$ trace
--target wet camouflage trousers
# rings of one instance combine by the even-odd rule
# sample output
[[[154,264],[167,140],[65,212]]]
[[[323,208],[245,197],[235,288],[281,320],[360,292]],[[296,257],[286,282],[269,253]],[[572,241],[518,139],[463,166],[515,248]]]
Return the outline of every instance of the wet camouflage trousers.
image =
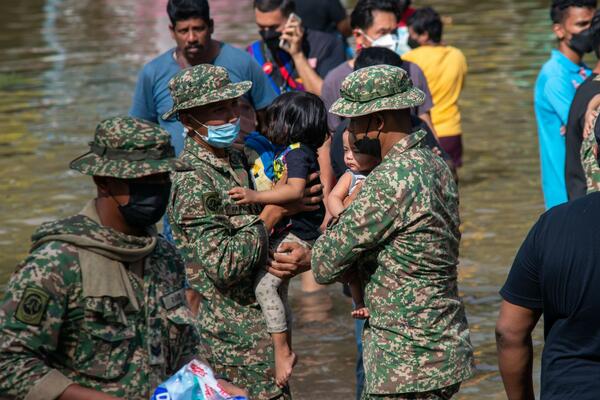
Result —
[[[393,395],[372,395],[366,394],[363,390],[362,400],[411,400],[447,400],[452,398],[460,390],[461,383],[456,384],[439,389],[425,392],[405,393]]]
[[[215,373],[220,377],[224,377],[235,385],[246,389],[249,393],[250,399],[291,400],[292,398],[288,385],[282,393],[269,398],[267,393],[272,393],[271,387],[274,373],[269,368],[265,368],[263,365],[255,366],[250,365],[244,366],[226,366],[213,364],[212,367]],[[256,382],[262,382],[265,384],[262,385]]]

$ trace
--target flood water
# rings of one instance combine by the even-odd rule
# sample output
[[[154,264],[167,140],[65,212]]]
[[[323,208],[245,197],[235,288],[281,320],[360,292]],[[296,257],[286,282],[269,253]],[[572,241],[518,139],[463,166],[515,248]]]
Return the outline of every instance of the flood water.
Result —
[[[0,2],[0,272],[0,292],[15,266],[27,253],[31,232],[42,222],[76,213],[93,193],[91,179],[68,170],[68,161],[83,153],[98,121],[106,117],[127,113],[137,74],[142,64],[171,46],[164,0],[4,0]],[[452,18],[452,25],[446,28],[445,41],[462,49],[468,58],[469,74],[461,103],[464,129],[465,165],[460,172],[461,205],[463,238],[461,247],[460,288],[465,301],[477,358],[478,374],[463,386],[459,399],[505,399],[496,363],[493,331],[499,303],[498,292],[521,240],[543,209],[540,187],[536,132],[532,103],[532,88],[538,69],[548,56],[552,43],[547,0],[507,0],[500,2],[473,0],[431,0],[426,3],[434,6],[444,15]],[[354,387],[353,365],[355,353],[349,301],[341,296],[338,285],[313,295],[302,295],[296,285],[292,292],[295,320],[294,342],[300,360],[291,383],[296,399],[352,399]],[[211,0],[216,27],[215,37],[242,47],[257,37],[250,0]],[[540,329],[535,336],[536,355],[542,346]],[[539,359],[534,372],[539,376]]]

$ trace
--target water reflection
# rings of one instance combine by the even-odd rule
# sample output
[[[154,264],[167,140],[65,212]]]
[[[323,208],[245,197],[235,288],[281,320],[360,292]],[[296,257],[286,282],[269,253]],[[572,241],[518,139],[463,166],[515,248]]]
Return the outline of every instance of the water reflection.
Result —
[[[29,236],[39,222],[75,213],[93,193],[89,178],[67,171],[68,160],[83,152],[97,122],[102,118],[127,112],[138,71],[143,63],[172,46],[165,9],[166,0],[5,0],[0,3],[0,169],[0,255],[0,283],[4,283],[17,262],[25,255],[29,245]],[[467,307],[478,364],[478,376],[464,385],[460,399],[505,399],[496,365],[493,330],[499,301],[497,293],[520,242],[543,208],[540,189],[536,134],[532,103],[532,86],[539,67],[547,57],[552,45],[547,1],[538,0],[508,0],[500,3],[471,0],[432,0],[426,4],[435,6],[444,15],[452,16],[453,24],[446,29],[446,40],[462,49],[468,58],[469,72],[462,102],[466,165],[461,172],[461,204],[463,238],[461,252],[460,283]],[[294,284],[292,294],[296,316],[294,337],[300,361],[292,382],[297,399],[349,399],[353,394],[354,343],[349,301],[341,296],[337,285],[313,297],[302,295]],[[250,0],[212,0],[212,8],[216,26],[215,37],[240,46],[247,44],[257,37]],[[539,351],[542,334],[538,331],[536,344]]]

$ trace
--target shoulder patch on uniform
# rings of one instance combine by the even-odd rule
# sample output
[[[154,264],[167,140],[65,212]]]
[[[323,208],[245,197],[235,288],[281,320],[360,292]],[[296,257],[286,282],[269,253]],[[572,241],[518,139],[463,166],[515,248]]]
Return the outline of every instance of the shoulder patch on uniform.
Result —
[[[209,214],[218,214],[222,213],[222,206],[220,197],[217,192],[206,192],[202,194],[202,199],[203,205],[208,215]]]
[[[27,287],[24,291],[22,299],[19,303],[15,314],[15,318],[22,323],[29,325],[40,325],[42,319],[46,311],[50,297],[48,293],[42,289],[35,287]]]

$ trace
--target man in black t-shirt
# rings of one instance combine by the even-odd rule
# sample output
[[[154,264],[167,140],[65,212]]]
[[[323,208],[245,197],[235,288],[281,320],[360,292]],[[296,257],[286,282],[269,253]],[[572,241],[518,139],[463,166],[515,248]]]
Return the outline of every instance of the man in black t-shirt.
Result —
[[[346,10],[339,0],[296,0],[296,12],[302,19],[303,26],[312,30],[316,30],[331,33],[339,33],[346,37],[350,36],[352,32]]]
[[[600,93],[600,81],[595,80],[600,72],[600,12],[596,12],[586,36],[598,59],[595,67],[591,74],[579,87],[571,104],[565,135],[566,145],[565,174],[565,179],[569,201],[586,195],[586,180],[581,161],[580,153],[583,137],[583,132],[585,116],[588,104],[595,95]]]
[[[533,359],[531,333],[543,313],[545,345],[542,355],[541,396],[542,400],[562,400],[566,399],[589,400],[600,398],[600,197],[600,193],[594,193],[555,207],[543,214],[531,230],[518,252],[506,282],[500,293],[503,299],[496,328],[499,365],[508,399],[534,399],[531,367]]]
[[[255,21],[259,29],[261,40],[252,43],[247,49],[262,67],[272,86],[278,94],[289,91],[306,91],[320,96],[323,83],[323,79],[329,71],[341,64],[346,60],[344,45],[341,38],[333,34],[303,28],[302,22],[296,18],[290,18],[296,7],[294,0],[254,0]]]

